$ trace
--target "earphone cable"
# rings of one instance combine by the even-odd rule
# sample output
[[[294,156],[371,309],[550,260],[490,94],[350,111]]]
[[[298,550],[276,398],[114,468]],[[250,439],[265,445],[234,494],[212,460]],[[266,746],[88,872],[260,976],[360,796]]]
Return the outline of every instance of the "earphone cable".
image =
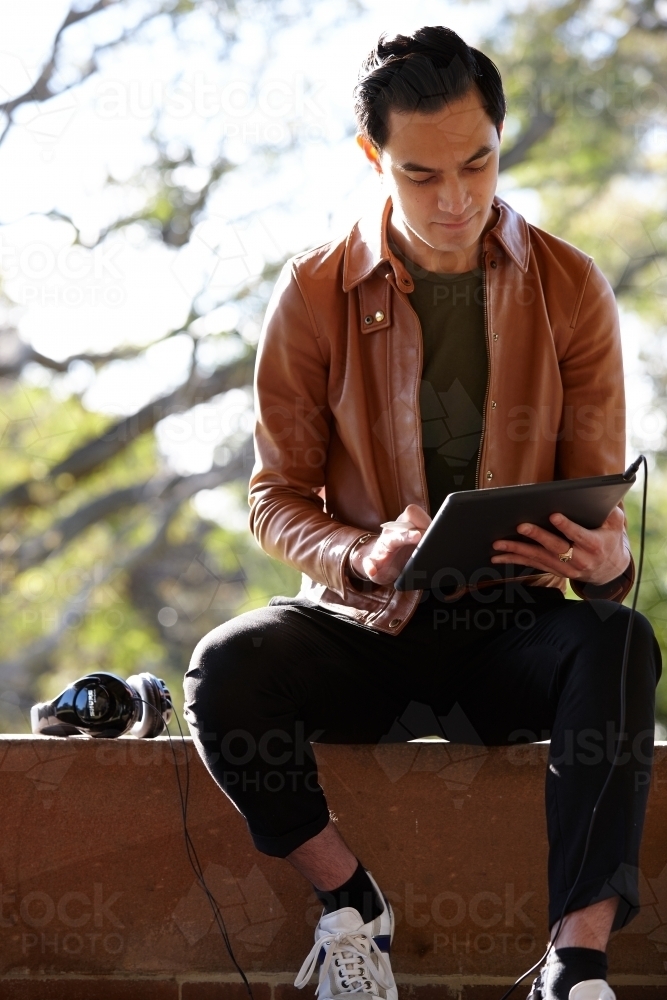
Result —
[[[190,792],[190,768],[188,750],[178,714],[170,698],[166,703],[173,712],[178,726],[185,762],[185,781],[183,786],[172,736],[167,722],[164,726],[172,755],[178,788],[185,845],[188,859],[198,883],[205,894],[213,913],[214,919],[233,965],[242,979],[250,999],[254,1000],[251,986],[246,975],[235,956],[218,902],[206,883],[202,866],[187,826],[187,810]],[[158,708],[140,697],[140,701],[162,716]]]
[[[566,898],[553,936],[545,952],[532,967],[523,973],[508,989],[499,1000],[506,1000],[523,981],[545,963],[560,933],[569,903],[580,881],[588,855],[594,826],[600,805],[620,761],[623,742],[626,717],[626,684],[630,645],[643,567],[644,557],[648,474],[647,461],[644,455],[640,455],[638,460],[643,464],[644,472],[640,532],[640,552],[632,602],[628,619],[621,668],[620,695],[619,731],[613,759],[607,776],[593,808],[579,870]]]
[[[218,902],[206,884],[202,867],[198,857],[197,852],[187,827],[187,809],[190,790],[190,769],[188,751],[180,721],[177,711],[170,700],[169,703],[177,723],[185,758],[186,775],[185,788],[185,796],[183,792],[172,738],[168,725],[164,724],[169,741],[175,766],[180,799],[185,843],[189,861],[201,887],[206,895],[212,910],[216,924],[219,930],[230,958],[244,984],[250,999],[254,1000],[252,989],[246,975],[235,956]]]

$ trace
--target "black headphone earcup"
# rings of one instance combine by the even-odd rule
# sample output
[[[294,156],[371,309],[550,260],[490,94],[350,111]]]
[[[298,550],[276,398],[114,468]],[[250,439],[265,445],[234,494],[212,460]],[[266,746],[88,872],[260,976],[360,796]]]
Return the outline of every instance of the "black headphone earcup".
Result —
[[[147,672],[143,672],[127,678],[127,683],[135,690],[140,701],[141,711],[138,719],[129,730],[129,734],[137,738],[153,738],[159,735],[164,730],[163,709],[163,694],[159,686],[157,677]]]

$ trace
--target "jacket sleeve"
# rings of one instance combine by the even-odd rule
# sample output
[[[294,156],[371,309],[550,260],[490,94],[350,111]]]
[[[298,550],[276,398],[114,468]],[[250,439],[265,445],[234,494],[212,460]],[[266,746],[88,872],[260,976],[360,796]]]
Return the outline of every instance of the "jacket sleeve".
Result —
[[[571,336],[560,365],[563,388],[563,418],[560,430],[557,463],[559,479],[619,473],[625,468],[625,412],[624,381],[618,311],[613,291],[599,268],[591,261],[571,319]],[[634,583],[634,563],[630,554],[630,564],[621,576],[601,586],[570,580],[573,591],[582,598],[600,598],[622,602]],[[629,552],[630,548],[626,533],[624,541]]]
[[[345,599],[350,589],[346,568],[348,552],[366,530],[339,523],[325,512],[321,491],[324,483],[332,415],[328,403],[328,365],[325,348],[320,342],[309,306],[300,289],[294,262],[288,262],[283,269],[268,306],[259,342],[254,383],[255,423],[254,433],[255,461],[249,485],[250,527],[259,545],[270,555],[306,574],[311,580],[325,585]]]

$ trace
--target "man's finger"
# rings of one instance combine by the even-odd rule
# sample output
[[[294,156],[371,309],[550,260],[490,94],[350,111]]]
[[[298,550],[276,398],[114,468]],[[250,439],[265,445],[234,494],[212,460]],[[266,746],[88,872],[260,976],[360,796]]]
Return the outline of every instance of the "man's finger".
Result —
[[[409,521],[422,530],[425,530],[432,521],[430,515],[416,504],[409,504],[399,516],[399,521]]]
[[[623,511],[619,506],[615,506],[612,510],[601,527],[613,530],[623,530],[625,525],[625,516]]]
[[[385,528],[379,540],[379,543],[392,551],[406,544],[416,544],[421,538],[422,532],[415,528],[407,528],[392,527],[390,528]]]
[[[574,544],[575,539],[565,538],[533,524],[523,523],[517,526],[517,532],[533,540],[553,554],[557,556],[567,551],[570,544]],[[580,551],[591,552],[592,548],[589,539],[587,544],[577,539],[576,542]],[[559,523],[559,530],[562,530]],[[587,529],[580,529],[584,531]]]
[[[521,565],[532,566],[547,572],[574,578],[578,578],[586,567],[582,562],[580,553],[578,558],[562,562],[557,556],[541,546],[536,546],[531,544],[511,541],[501,541],[494,544],[494,554],[492,558],[492,563],[516,563]],[[558,553],[567,551],[562,548]]]
[[[553,554],[558,554],[566,551],[569,546],[567,540],[534,524],[522,523],[517,528],[518,533],[525,536],[538,543]]]
[[[581,572],[573,568],[569,562],[564,563],[557,560],[555,561],[542,550],[545,556],[526,555],[516,552],[497,554],[492,557],[491,561],[494,565],[509,564],[531,567],[539,571],[563,577],[577,579]]]
[[[588,551],[594,551],[596,547],[596,540],[594,532],[572,521],[562,514],[558,513],[550,516],[550,520],[559,531],[562,531],[571,542]]]
[[[368,555],[363,557],[361,561],[362,568],[368,577],[379,582],[393,582],[396,578],[415,546],[415,541],[409,542],[396,540],[396,544],[392,543],[387,545],[383,544],[381,550],[377,551],[378,546]],[[404,556],[399,555],[404,550]]]

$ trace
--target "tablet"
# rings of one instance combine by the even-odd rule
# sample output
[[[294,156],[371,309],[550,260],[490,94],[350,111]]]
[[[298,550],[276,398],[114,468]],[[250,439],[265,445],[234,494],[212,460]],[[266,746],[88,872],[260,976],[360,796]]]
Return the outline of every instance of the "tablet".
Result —
[[[565,538],[549,520],[549,514],[560,513],[586,528],[593,529],[599,527],[632,486],[636,477],[628,472],[621,474],[454,492],[447,496],[394,584],[398,591],[476,586],[484,580],[496,580],[542,572],[522,565],[493,564],[490,557],[496,553],[492,546],[494,541],[502,539],[518,539],[533,544],[515,530],[521,522],[533,523]]]

